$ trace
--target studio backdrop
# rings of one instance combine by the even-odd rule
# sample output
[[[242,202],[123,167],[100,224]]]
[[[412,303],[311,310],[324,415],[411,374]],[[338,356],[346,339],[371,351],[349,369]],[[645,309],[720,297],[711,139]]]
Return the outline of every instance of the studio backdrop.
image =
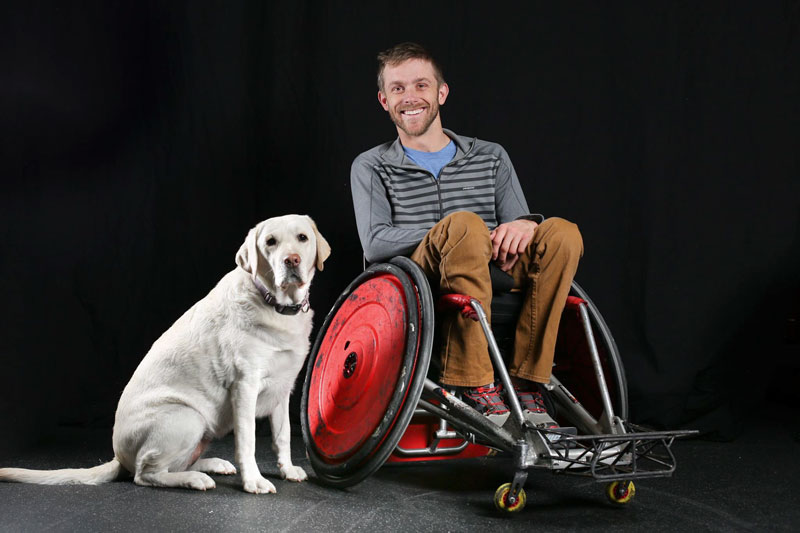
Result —
[[[311,302],[318,326],[338,294],[362,269],[349,186],[350,163],[358,153],[397,136],[377,98],[375,54],[401,41],[418,41],[431,49],[443,65],[451,95],[441,112],[445,128],[502,144],[509,153],[532,210],[578,223],[587,249],[576,277],[602,311],[619,345],[628,374],[633,420],[658,426],[693,427],[722,438],[734,436],[743,393],[753,402],[763,401],[770,386],[797,374],[796,324],[800,287],[798,154],[800,51],[798,2],[621,4],[434,2],[421,9],[363,2],[249,2],[18,3],[0,8],[0,163],[2,170],[0,213],[0,419],[5,446],[24,445],[62,425],[110,427],[119,393],[154,340],[235,265],[234,256],[248,229],[264,218],[289,213],[310,214],[333,247],[332,257],[315,279]]]

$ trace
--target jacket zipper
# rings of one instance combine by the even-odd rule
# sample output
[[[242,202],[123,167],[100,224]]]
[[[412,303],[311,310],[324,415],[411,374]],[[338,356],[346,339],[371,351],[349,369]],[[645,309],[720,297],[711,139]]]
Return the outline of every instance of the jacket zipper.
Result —
[[[443,206],[440,186],[441,172],[442,172],[440,169],[440,175],[438,178],[434,177],[434,180],[436,183],[437,194],[439,211],[439,220],[441,221],[443,218]]]
[[[453,159],[442,167],[439,174],[439,178],[434,178],[436,182],[437,192],[439,207],[439,218],[440,222],[444,217],[443,212],[443,205],[442,201],[440,185],[441,179],[444,169],[451,165],[457,159]],[[466,156],[468,152],[463,155]]]
[[[440,222],[444,218],[443,213],[443,206],[440,185],[441,175],[444,169],[453,163],[462,159],[468,155],[473,150],[471,145],[470,149],[463,154],[461,158],[453,159],[442,167],[439,178],[435,177],[431,172],[416,165],[411,167],[399,165],[391,165],[396,168],[403,169],[421,170],[425,172],[434,180],[436,184],[439,213],[439,218]]]

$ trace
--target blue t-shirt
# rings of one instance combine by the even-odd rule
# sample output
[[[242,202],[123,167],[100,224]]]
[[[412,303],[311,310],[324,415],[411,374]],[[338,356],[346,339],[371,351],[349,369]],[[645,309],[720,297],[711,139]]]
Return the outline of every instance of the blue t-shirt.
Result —
[[[416,150],[403,146],[403,149],[407,156],[419,166],[431,172],[437,180],[441,169],[455,157],[457,149],[455,143],[451,140],[442,150],[435,152],[425,152]]]

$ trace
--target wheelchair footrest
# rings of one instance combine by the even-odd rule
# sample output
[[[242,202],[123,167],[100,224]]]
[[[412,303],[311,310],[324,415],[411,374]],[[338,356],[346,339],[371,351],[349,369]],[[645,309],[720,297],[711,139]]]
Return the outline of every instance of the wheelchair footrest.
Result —
[[[699,432],[693,430],[651,431],[629,423],[625,423],[626,434],[618,434],[563,436],[559,441],[550,444],[551,467],[554,473],[576,475],[593,478],[598,481],[628,480],[644,478],[671,476],[676,467],[676,461],[671,449],[675,439],[695,435]]]

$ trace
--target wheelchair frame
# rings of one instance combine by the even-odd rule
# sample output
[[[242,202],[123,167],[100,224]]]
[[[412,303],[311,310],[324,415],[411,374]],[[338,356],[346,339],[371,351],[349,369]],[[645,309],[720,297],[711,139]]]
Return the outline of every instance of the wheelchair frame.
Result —
[[[605,493],[612,503],[625,504],[635,495],[634,479],[670,476],[677,466],[671,449],[674,439],[696,433],[692,431],[649,431],[630,423],[616,415],[594,333],[593,322],[609,349],[617,386],[619,410],[627,417],[627,401],[624,372],[611,334],[591,300],[576,283],[566,308],[579,312],[600,394],[601,414],[596,419],[554,374],[548,387],[559,408],[559,413],[584,434],[577,435],[536,427],[526,421],[516,395],[507,395],[511,416],[503,427],[497,426],[452,393],[426,377],[433,344],[434,304],[428,281],[419,267],[408,258],[396,257],[387,264],[371,265],[347,287],[334,305],[319,332],[309,358],[301,405],[301,422],[309,458],[320,482],[337,487],[352,486],[370,475],[394,453],[412,457],[435,457],[458,454],[473,443],[511,454],[516,470],[513,480],[497,488],[494,501],[498,510],[515,513],[524,507],[526,498],[523,487],[530,469],[546,469],[555,473],[577,475],[608,483]],[[391,295],[377,313],[393,328],[401,327],[396,315],[398,305],[404,308],[405,347],[387,346],[389,377],[380,376],[378,386],[371,381],[382,355],[377,327],[381,319],[367,325],[354,319],[381,298],[384,285]],[[438,303],[452,312],[473,310],[486,336],[494,369],[507,390],[514,390],[503,357],[480,302],[466,295],[444,295]],[[397,447],[414,414],[427,414],[439,418],[439,428],[430,447],[410,450]],[[386,389],[386,380],[395,382],[395,389],[376,399],[378,413],[351,414],[356,402],[352,398]],[[458,446],[438,446],[443,439],[464,439]],[[372,343],[353,340],[365,336]],[[395,317],[387,321],[383,315]]]

